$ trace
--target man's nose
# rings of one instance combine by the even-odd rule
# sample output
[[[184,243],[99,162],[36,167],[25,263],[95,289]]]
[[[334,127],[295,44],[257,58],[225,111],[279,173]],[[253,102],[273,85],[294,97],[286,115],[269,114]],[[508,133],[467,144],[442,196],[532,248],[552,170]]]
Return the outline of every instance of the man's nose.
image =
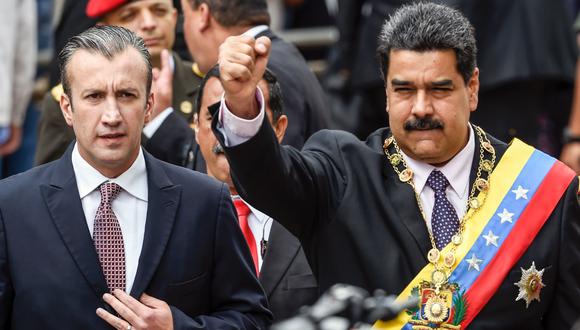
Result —
[[[423,118],[429,115],[433,114],[433,106],[431,100],[431,98],[425,90],[419,89],[416,94],[414,103],[413,104],[412,114],[419,118]]]
[[[149,10],[143,10],[141,13],[141,28],[144,30],[150,30],[154,29],[157,25],[157,19],[153,13]]]
[[[121,122],[122,118],[121,114],[121,110],[117,101],[114,97],[109,97],[107,100],[104,112],[103,113],[101,119],[104,124],[111,126],[117,126]]]

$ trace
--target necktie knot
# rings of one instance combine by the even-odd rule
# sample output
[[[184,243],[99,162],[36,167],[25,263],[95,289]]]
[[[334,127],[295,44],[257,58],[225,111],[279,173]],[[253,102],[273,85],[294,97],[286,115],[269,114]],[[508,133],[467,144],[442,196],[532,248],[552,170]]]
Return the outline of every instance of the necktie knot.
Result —
[[[445,192],[446,188],[449,186],[449,182],[442,172],[441,172],[437,170],[433,170],[429,176],[427,180],[427,185],[432,188],[435,192]]]
[[[118,184],[111,182],[106,182],[100,185],[101,200],[101,204],[106,205],[110,205],[111,203],[117,196],[121,190],[121,188]]]
[[[250,214],[250,210],[247,204],[241,199],[234,199],[233,202],[237,212],[238,217],[246,217]]]

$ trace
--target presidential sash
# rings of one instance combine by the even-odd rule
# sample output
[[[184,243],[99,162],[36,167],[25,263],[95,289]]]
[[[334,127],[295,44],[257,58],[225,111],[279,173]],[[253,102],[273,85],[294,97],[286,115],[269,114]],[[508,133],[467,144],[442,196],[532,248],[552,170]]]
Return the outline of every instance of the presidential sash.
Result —
[[[489,178],[490,187],[487,193],[486,201],[467,223],[464,234],[464,242],[456,248],[455,255],[458,260],[452,268],[448,281],[450,285],[445,292],[450,297],[442,297],[440,293],[436,298],[451,302],[451,307],[439,312],[441,316],[438,327],[428,322],[426,316],[429,312],[428,303],[432,301],[433,295],[424,285],[431,277],[435,267],[431,263],[424,267],[399,295],[397,300],[403,301],[414,295],[419,297],[420,303],[416,308],[400,314],[395,320],[375,323],[374,327],[381,329],[430,329],[439,327],[449,329],[463,329],[469,325],[497,290],[510,270],[526,251],[554,209],[575,175],[573,171],[557,160],[525,144],[518,139],[514,139]],[[444,256],[451,248],[451,243],[441,251]],[[477,198],[483,201],[482,192]]]

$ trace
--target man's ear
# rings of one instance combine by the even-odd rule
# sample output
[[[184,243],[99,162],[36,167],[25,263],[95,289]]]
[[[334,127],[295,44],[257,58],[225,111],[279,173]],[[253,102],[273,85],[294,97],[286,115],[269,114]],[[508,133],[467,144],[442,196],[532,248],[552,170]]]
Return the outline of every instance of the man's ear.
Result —
[[[281,143],[285,135],[286,130],[288,125],[288,119],[286,115],[281,115],[277,121],[273,126],[278,142]]]
[[[474,72],[468,83],[469,101],[469,107],[472,112],[476,110],[477,109],[478,101],[478,96],[480,84],[479,81],[479,69],[475,68]]]
[[[198,113],[194,113],[193,117],[192,122],[190,125],[194,132],[195,140],[199,145],[198,135],[199,129],[199,115]]]
[[[72,127],[73,125],[73,112],[71,98],[70,100],[69,96],[64,93],[62,93],[60,99],[59,105],[62,112],[64,118],[67,124],[68,125]]]
[[[151,117],[153,106],[155,101],[153,92],[150,92],[149,96],[146,103],[145,108],[144,124],[146,124],[152,119]]]
[[[200,12],[199,19],[199,30],[202,31],[206,30],[210,25],[212,17],[210,8],[209,7],[206,3],[201,3],[203,4],[200,4],[197,10],[201,11]]]

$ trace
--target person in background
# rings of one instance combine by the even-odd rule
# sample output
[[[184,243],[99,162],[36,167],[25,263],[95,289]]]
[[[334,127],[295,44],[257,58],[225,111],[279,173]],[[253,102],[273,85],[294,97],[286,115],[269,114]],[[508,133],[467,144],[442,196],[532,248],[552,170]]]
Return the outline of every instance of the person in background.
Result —
[[[201,74],[192,63],[183,60],[175,53],[168,51],[173,47],[177,14],[171,0],[108,1],[100,0],[90,0],[86,6],[87,17],[100,19],[98,24],[112,25],[125,27],[133,31],[143,38],[151,54],[154,67],[154,91],[158,101],[152,114],[152,120],[143,130],[144,135],[143,142],[145,148],[154,156],[162,160],[178,165],[183,165],[186,157],[185,149],[191,142],[193,135],[188,123],[191,119],[193,107],[193,100],[201,78]],[[67,125],[59,108],[58,103],[63,92],[61,83],[45,95],[41,117],[39,121],[38,141],[35,158],[35,164],[42,164],[59,158],[64,152],[73,139],[74,133]]]
[[[281,320],[295,315],[301,306],[313,304],[318,296],[317,284],[298,240],[274,219],[249,205],[240,197],[231,179],[228,161],[211,128],[212,112],[216,110],[223,93],[219,75],[219,68],[216,66],[209,71],[202,82],[196,104],[195,129],[196,139],[207,168],[207,174],[227,184],[236,208],[241,228],[251,252],[258,277],[266,293],[275,320]],[[264,93],[266,108],[266,115],[275,132],[278,141],[282,140],[288,124],[288,119],[283,113],[281,90],[275,76],[267,69],[259,83]]]
[[[245,34],[255,37],[268,36],[273,42],[272,55],[267,67],[275,74],[281,87],[284,98],[284,110],[289,120],[289,125],[283,143],[297,147],[301,147],[308,138],[315,132],[328,126],[328,120],[324,93],[317,79],[310,70],[301,54],[294,46],[277,37],[269,28],[270,17],[268,11],[266,0],[182,0],[182,5],[184,17],[184,33],[186,42],[192,55],[198,64],[202,72],[207,72],[217,63],[219,46],[230,36]]]

